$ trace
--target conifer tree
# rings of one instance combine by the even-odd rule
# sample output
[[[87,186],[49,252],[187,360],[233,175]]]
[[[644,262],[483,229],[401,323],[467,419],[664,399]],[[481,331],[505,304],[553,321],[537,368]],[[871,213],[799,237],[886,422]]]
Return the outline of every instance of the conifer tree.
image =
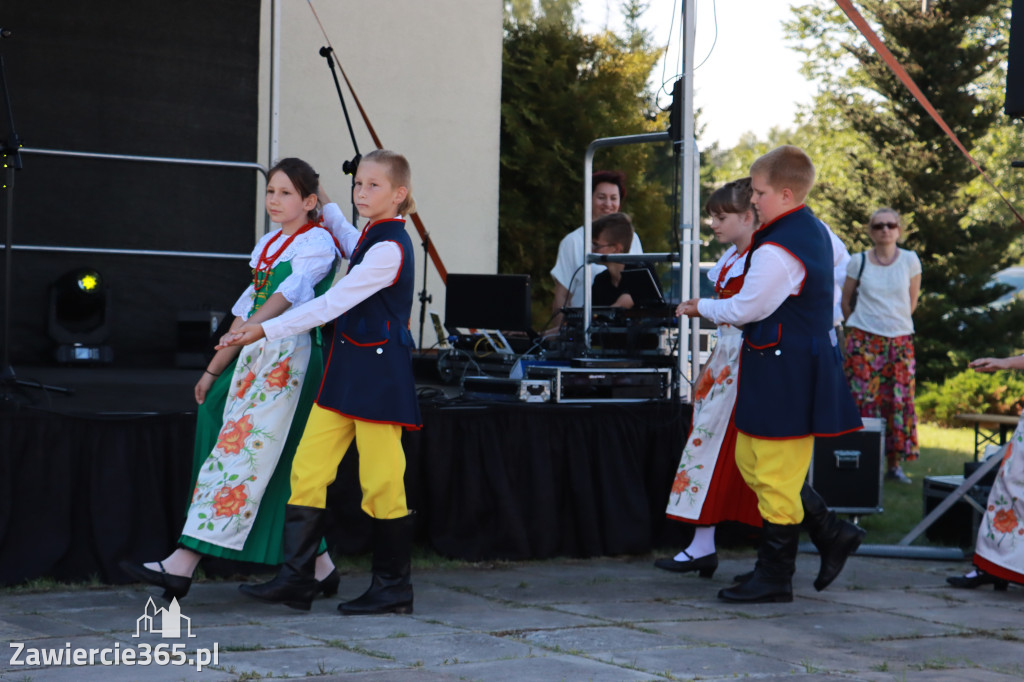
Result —
[[[922,296],[915,317],[918,379],[936,379],[953,374],[978,355],[1007,354],[1023,346],[1024,312],[1018,304],[1003,308],[984,307],[1006,289],[989,283],[994,272],[1019,260],[1022,226],[978,177],[978,173],[845,16],[833,3],[820,2],[795,8],[796,20],[789,25],[790,35],[802,41],[806,73],[824,84],[801,134],[818,166],[819,182],[810,200],[819,214],[859,252],[870,245],[865,230],[873,210],[887,205],[900,212],[907,226],[905,247],[915,250],[923,263]],[[1014,139],[1020,151],[1020,136],[1001,112],[1008,31],[1009,3],[1005,0],[936,0],[925,13],[919,0],[862,0],[856,4],[885,43],[964,144],[1001,182],[1000,188],[1018,205],[1021,195],[1007,170],[1009,148]]]

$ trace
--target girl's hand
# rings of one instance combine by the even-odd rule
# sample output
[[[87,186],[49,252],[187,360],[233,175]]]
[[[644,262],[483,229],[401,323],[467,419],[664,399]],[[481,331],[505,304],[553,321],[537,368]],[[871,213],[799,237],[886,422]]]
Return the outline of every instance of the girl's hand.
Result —
[[[194,394],[197,404],[200,405],[204,404],[205,398],[213,384],[215,377],[206,371],[204,371],[194,388]]]
[[[1003,369],[1009,369],[1006,358],[994,358],[986,357],[974,360],[969,363],[969,367],[978,372],[987,373],[994,372]]]

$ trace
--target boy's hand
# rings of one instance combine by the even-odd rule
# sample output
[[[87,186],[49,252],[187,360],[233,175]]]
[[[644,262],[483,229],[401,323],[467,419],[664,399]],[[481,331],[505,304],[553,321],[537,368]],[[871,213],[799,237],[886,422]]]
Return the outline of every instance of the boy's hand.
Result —
[[[695,298],[682,302],[677,306],[676,313],[677,316],[685,315],[689,317],[699,317],[698,306],[699,298]]]
[[[264,338],[265,333],[261,324],[246,323],[240,327],[234,332],[230,332],[222,337],[220,344],[215,348],[218,350],[230,346],[242,346],[247,345]]]

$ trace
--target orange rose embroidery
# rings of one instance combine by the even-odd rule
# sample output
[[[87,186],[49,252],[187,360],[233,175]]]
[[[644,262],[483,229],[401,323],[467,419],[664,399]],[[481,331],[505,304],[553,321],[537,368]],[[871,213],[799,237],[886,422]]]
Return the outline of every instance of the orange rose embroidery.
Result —
[[[695,392],[695,400],[701,400],[705,398],[715,382],[714,377],[710,374],[712,372],[704,371],[701,376]]]
[[[716,380],[716,384],[722,384],[731,374],[731,370],[729,365],[726,365],[719,374]]]
[[[267,387],[281,389],[287,386],[290,373],[289,367],[290,357],[288,357],[273,370],[268,375],[265,383]]]
[[[686,491],[690,484],[690,479],[686,471],[681,471],[677,473],[672,488],[672,493],[681,493]]]
[[[238,514],[241,508],[247,502],[247,496],[244,489],[244,485],[239,485],[233,488],[225,486],[215,494],[214,501],[215,516],[222,517],[232,516]]]
[[[240,381],[240,387],[235,396],[240,399],[243,398],[251,386],[255,378],[255,374],[251,371]]]
[[[244,446],[246,440],[254,427],[252,420],[251,415],[246,415],[236,422],[229,419],[224,426],[218,437],[217,448],[228,454],[238,454]]]
[[[994,529],[1002,533],[1008,533],[1013,531],[1016,527],[1018,523],[1015,513],[1011,508],[1005,510],[1001,510],[996,513],[992,524]]]

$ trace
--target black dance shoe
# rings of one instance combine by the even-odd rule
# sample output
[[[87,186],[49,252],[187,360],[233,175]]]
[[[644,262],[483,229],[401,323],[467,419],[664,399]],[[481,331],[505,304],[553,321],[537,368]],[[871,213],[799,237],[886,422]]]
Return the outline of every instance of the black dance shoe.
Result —
[[[324,579],[317,581],[317,589],[324,597],[334,597],[338,592],[340,584],[340,574],[335,567]]]
[[[139,581],[147,583],[164,589],[163,598],[170,601],[174,598],[182,599],[186,596],[190,588],[192,581],[191,577],[175,575],[168,573],[161,562],[157,562],[160,568],[159,573],[140,564],[123,561],[118,564],[125,573]]]
[[[695,559],[691,558],[687,561],[678,561],[674,558],[659,558],[653,563],[656,567],[670,572],[683,573],[698,571],[700,576],[704,578],[712,578],[718,566],[718,561],[717,552],[701,557]],[[690,555],[684,551],[682,553],[689,557]]]
[[[951,576],[946,579],[947,583],[956,588],[969,589],[974,589],[982,585],[992,584],[995,591],[1006,591],[1008,588],[1008,581],[997,578],[991,575],[978,570],[974,577],[962,576]]]

